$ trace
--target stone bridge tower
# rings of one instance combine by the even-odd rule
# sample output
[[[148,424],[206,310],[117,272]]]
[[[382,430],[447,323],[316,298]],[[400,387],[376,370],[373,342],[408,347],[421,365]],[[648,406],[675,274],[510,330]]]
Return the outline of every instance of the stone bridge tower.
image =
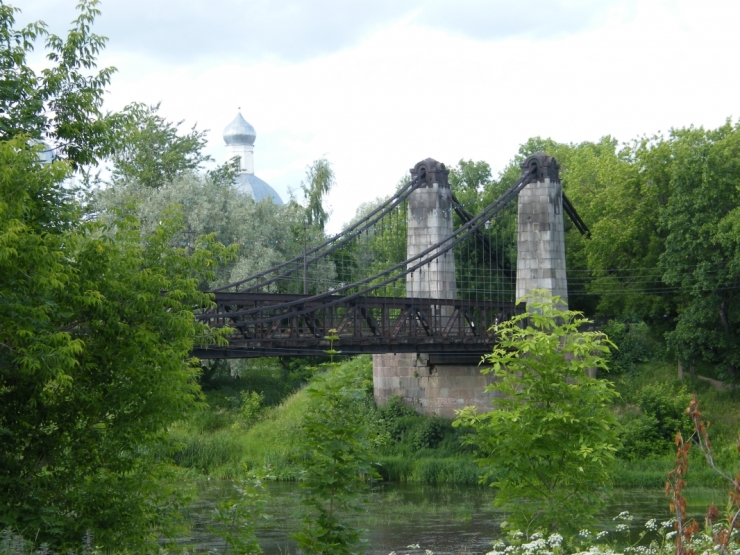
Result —
[[[383,404],[394,395],[399,395],[420,412],[451,418],[455,416],[455,410],[470,405],[476,406],[480,412],[491,411],[493,394],[484,391],[494,378],[480,374],[479,357],[437,357],[424,354],[383,354],[373,356],[373,378],[376,403]],[[562,298],[567,303],[562,195],[557,163],[554,158],[538,153],[528,158],[521,164],[523,172],[534,169],[537,179],[525,187],[518,198],[518,242],[516,295],[519,299],[533,289],[543,289]],[[426,181],[409,196],[408,207],[407,253],[409,258],[426,249],[452,234],[452,204],[448,176],[449,172],[443,164],[427,158],[410,170],[413,177],[424,173]],[[456,294],[455,264],[453,252],[449,252],[424,271],[415,272],[407,277],[407,297],[453,299]]]
[[[521,165],[523,173],[532,170],[536,172],[536,180],[527,185],[518,195],[518,228],[516,298],[520,299],[534,289],[544,289],[551,295],[559,296],[567,309],[568,298],[564,234],[563,206],[562,189],[559,174],[559,166],[554,158],[540,152],[526,159]]]

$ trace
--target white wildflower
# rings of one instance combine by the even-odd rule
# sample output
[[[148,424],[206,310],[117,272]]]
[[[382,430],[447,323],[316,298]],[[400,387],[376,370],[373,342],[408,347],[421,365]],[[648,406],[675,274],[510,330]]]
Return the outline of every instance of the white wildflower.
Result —
[[[428,549],[425,550],[425,555],[433,555],[433,551]]]
[[[629,512],[630,511],[623,511],[618,515],[612,519],[615,520],[619,520],[630,521],[634,518],[633,517]]]
[[[535,533],[531,535],[531,540],[535,540],[540,539],[541,535],[540,533]]]
[[[548,544],[552,547],[560,547],[562,543],[563,539],[562,535],[556,533],[552,534],[551,534],[547,540]]]
[[[420,549],[420,548],[419,544],[412,544],[405,547],[408,549]]]
[[[670,539],[674,538],[677,534],[677,532],[676,531],[672,531],[666,534],[666,539]]]
[[[605,530],[600,532],[599,532],[596,537],[597,541],[598,540],[602,539],[608,536],[609,532]]]
[[[668,520],[661,523],[661,526],[664,528],[672,528],[675,522],[675,518],[672,518]]]
[[[616,526],[616,532],[627,532],[629,529],[629,527],[625,524],[620,524]]]
[[[531,542],[524,544],[520,547],[526,551],[524,552],[530,553],[539,551],[543,550],[547,548],[547,544],[544,539],[539,538]]]
[[[655,531],[658,529],[658,525],[657,520],[653,518],[654,519],[651,519],[645,523],[645,528],[650,531]]]
[[[591,533],[590,531],[586,529],[583,529],[579,531],[578,536],[585,538],[589,538],[591,537]]]

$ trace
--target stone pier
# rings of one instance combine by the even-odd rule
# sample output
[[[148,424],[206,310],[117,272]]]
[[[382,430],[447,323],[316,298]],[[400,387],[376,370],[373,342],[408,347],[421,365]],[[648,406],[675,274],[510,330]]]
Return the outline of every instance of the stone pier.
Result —
[[[456,410],[469,405],[476,405],[481,411],[490,410],[492,394],[483,392],[492,379],[480,374],[479,357],[470,357],[466,360],[435,360],[424,354],[385,354],[373,356],[373,373],[375,401],[381,405],[394,395],[399,395],[420,412],[453,418]],[[443,164],[429,158],[417,164],[411,171],[412,177],[422,173],[426,175],[426,182],[410,195],[408,208],[407,255],[411,257],[452,235],[452,204],[448,176],[449,172]],[[456,294],[456,284],[454,254],[450,251],[433,262],[430,266],[407,276],[406,293],[408,297],[454,299]]]
[[[398,395],[420,412],[453,418],[457,409],[472,405],[482,412],[492,410],[494,395],[483,390],[494,381],[491,375],[481,375],[478,357],[447,359],[431,357],[425,354],[383,354],[373,356],[374,393],[377,404],[384,404],[391,396]],[[517,299],[534,289],[544,289],[567,300],[567,282],[565,272],[564,232],[562,210],[562,193],[556,160],[539,152],[522,163],[523,172],[534,167],[538,179],[526,186],[519,196],[518,219]],[[428,158],[411,169],[412,176],[425,174],[425,182],[409,196],[407,247],[408,258],[413,256],[452,234],[452,205],[447,170],[443,164]],[[449,252],[427,268],[407,276],[406,291],[408,297],[452,299],[456,294],[454,253]]]
[[[534,168],[538,180],[529,184],[520,192],[518,200],[518,226],[516,298],[520,299],[533,290],[537,289],[546,290],[549,294],[561,297],[563,304],[563,308],[567,308],[568,298],[562,202],[562,189],[559,174],[559,167],[555,159],[542,153],[537,153],[524,161],[521,165],[523,172]]]

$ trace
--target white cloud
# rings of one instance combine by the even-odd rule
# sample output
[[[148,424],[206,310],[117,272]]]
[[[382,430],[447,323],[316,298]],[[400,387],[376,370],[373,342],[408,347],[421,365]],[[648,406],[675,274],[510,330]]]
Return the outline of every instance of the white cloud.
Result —
[[[485,19],[474,1],[460,4],[458,20],[445,4],[432,1],[415,3],[422,8],[399,20],[393,9],[367,27],[355,27],[341,47],[325,47],[332,53],[278,62],[272,56],[256,62],[228,56],[187,63],[163,55],[116,47],[115,36],[101,62],[118,66],[108,105],[113,110],[133,101],[159,102],[166,117],[211,129],[209,151],[221,161],[225,156],[220,133],[239,107],[256,130],[255,171],[286,197],[288,185],[296,190],[307,164],[325,154],[335,166],[338,186],[329,199],[334,209],[331,231],[350,219],[359,203],[390,193],[401,176],[418,161],[429,156],[451,165],[461,158],[484,159],[500,170],[528,137],[538,135],[564,141],[596,140],[608,134],[623,140],[691,124],[717,127],[729,116],[740,116],[740,78],[733,65],[740,3],[732,1],[647,1],[612,4],[608,10],[586,10],[587,3],[560,4],[575,11],[582,7],[587,14],[572,27],[546,12],[547,2],[523,2],[533,19],[519,13],[521,33],[492,32],[498,40],[485,40]],[[195,8],[187,3],[181,11],[191,17]],[[471,23],[478,16],[482,22],[477,28]],[[444,26],[434,23],[447,14]],[[492,3],[502,10],[507,3]]]
[[[417,19],[420,24],[484,40],[492,40],[523,34],[535,37],[559,35],[584,29],[604,15],[616,0],[553,0],[546,2],[535,0],[377,0],[191,0],[106,0],[101,5],[102,13],[96,31],[110,38],[114,49],[123,52],[138,53],[167,63],[188,65],[196,61],[215,58],[252,62],[268,59],[297,62],[354,46],[378,28],[409,18]],[[74,15],[72,0],[35,0],[24,8],[24,20],[46,20],[55,32],[62,32]]]

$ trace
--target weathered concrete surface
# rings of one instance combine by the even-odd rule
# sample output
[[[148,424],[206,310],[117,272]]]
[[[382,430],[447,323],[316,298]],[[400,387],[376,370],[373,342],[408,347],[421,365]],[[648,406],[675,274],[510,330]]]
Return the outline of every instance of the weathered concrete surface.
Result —
[[[494,382],[490,375],[481,375],[479,366],[471,365],[429,365],[427,355],[399,354],[385,354],[373,356],[373,371],[374,391],[376,402],[383,404],[394,395],[400,395],[406,403],[414,407],[418,412],[430,415],[434,414],[448,418],[455,418],[455,411],[470,405],[476,406],[479,412],[491,411],[494,394],[485,392],[486,386]]]
[[[557,163],[554,158],[538,153],[528,158],[522,165],[524,172],[534,166],[538,173],[538,180],[529,184],[520,192],[518,200],[518,229],[516,298],[520,299],[533,290],[542,288],[552,295],[560,296],[566,309],[568,301],[562,197],[562,191]]]
[[[383,404],[392,396],[399,395],[408,403],[424,414],[434,414],[450,418],[455,416],[455,410],[468,405],[475,405],[482,411],[491,410],[491,394],[484,393],[485,388],[493,379],[489,377],[481,375],[479,367],[470,365],[430,365],[427,355],[403,354],[385,354],[373,356],[373,378],[376,403]],[[411,257],[452,235],[452,204],[446,168],[435,160],[427,159],[411,170],[413,176],[423,170],[428,178],[426,184],[413,192],[409,198],[407,244],[407,255]],[[456,295],[456,284],[454,254],[449,252],[438,259],[428,267],[407,276],[406,290],[407,297],[453,299]]]

